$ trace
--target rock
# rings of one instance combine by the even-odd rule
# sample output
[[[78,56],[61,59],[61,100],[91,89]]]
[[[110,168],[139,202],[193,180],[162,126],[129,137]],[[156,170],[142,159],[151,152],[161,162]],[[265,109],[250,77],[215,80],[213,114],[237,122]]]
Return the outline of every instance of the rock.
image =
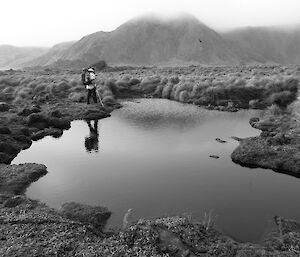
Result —
[[[72,202],[68,202],[70,203],[64,203],[61,208],[61,213],[68,218],[74,220],[79,221],[85,224],[91,225],[95,228],[101,231],[104,227],[105,226],[107,221],[111,215],[111,213],[108,209],[104,207],[94,206],[89,206],[89,205]]]
[[[208,157],[212,158],[217,159],[221,158],[219,156],[215,155],[211,155]]]
[[[7,127],[0,127],[0,134],[11,134],[11,132],[9,128]]]
[[[9,110],[10,108],[10,106],[6,103],[4,102],[0,102],[0,112],[4,112]]]
[[[225,143],[228,142],[219,138],[216,138],[215,140],[220,143]]]

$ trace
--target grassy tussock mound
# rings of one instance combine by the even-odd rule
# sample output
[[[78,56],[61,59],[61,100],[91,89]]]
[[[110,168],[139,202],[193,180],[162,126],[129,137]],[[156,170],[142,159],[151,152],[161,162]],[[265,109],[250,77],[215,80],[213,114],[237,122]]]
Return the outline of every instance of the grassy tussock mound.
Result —
[[[147,97],[164,98],[204,106],[219,106],[245,108],[264,108],[275,104],[283,109],[297,98],[300,75],[297,67],[266,66],[224,67],[200,67],[192,66],[188,67],[139,69],[124,69],[113,71],[107,71],[99,73],[96,82],[98,90],[104,103],[109,105],[115,103],[117,98],[140,97]],[[0,72],[0,101],[14,102],[20,104],[30,101],[41,103],[58,99],[69,99],[75,102],[86,102],[86,89],[81,83],[81,77],[78,73],[24,72],[17,71],[13,72]]]

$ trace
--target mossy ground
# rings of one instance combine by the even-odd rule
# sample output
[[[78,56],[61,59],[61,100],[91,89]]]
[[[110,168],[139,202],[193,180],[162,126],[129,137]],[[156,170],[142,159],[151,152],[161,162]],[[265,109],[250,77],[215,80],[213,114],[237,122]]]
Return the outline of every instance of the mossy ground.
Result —
[[[300,178],[300,123],[294,118],[292,114],[284,114],[286,115],[268,116],[263,120],[254,122],[250,122],[252,126],[262,131],[260,136],[243,139],[238,147],[234,151],[231,156],[233,161],[244,166],[253,167],[260,167],[274,170],[275,172],[286,173]]]
[[[149,220],[140,220],[129,225],[124,229],[117,231],[100,233],[92,225],[67,218],[58,210],[54,210],[39,202],[24,198],[20,204],[11,208],[5,207],[0,208],[0,255],[4,257],[19,256],[139,256],[226,256],[277,256],[300,256],[300,236],[299,231],[286,231],[277,229],[265,239],[265,243],[261,245],[248,243],[239,243],[212,228],[207,228],[201,223],[193,222],[184,217],[166,217]]]

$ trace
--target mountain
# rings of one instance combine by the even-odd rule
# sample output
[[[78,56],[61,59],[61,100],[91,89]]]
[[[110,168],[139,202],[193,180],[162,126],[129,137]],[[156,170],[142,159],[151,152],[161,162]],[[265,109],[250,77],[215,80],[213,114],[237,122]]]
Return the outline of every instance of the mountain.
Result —
[[[47,52],[48,48],[36,47],[17,47],[9,45],[0,45],[0,69],[9,69],[13,68],[14,69],[22,67],[24,63],[37,57],[42,55]]]
[[[250,27],[234,30],[220,35],[228,42],[235,46],[235,53],[240,56],[243,62],[247,63],[251,62],[255,57],[258,62],[270,62],[282,64],[300,64],[300,25],[292,27]]]
[[[23,65],[26,66],[44,66],[49,65],[59,60],[64,59],[63,56],[63,52],[65,51],[72,46],[75,42],[76,41],[69,41],[71,42],[66,42],[60,43],[55,45],[51,48],[44,54],[34,59],[24,63]]]
[[[46,65],[53,64],[59,59],[73,61],[79,61],[89,64],[104,60],[111,65],[148,65],[171,64],[192,64],[196,63],[209,64],[226,64],[239,63],[239,57],[232,50],[230,45],[216,32],[208,27],[192,16],[188,15],[182,15],[178,17],[170,19],[163,19],[154,15],[148,15],[130,20],[111,32],[97,32],[86,36],[61,51],[59,55],[52,53],[54,49],[50,49],[47,54],[30,62],[30,66],[35,65]]]
[[[225,33],[218,33],[207,26],[191,15],[182,15],[167,19],[152,14],[132,19],[111,32],[97,32],[86,36],[78,41],[62,43],[53,47],[46,53],[27,62],[22,66],[54,66],[58,68],[63,67],[81,67],[95,63],[101,60],[105,61],[110,65],[172,65],[195,64],[215,64],[219,65],[228,64],[274,63],[283,64],[300,64],[300,25],[291,28],[285,27],[250,27],[233,30]]]
[[[177,63],[204,63],[209,64],[216,63],[221,64],[238,62],[238,58],[232,51],[229,44],[216,32],[205,25],[192,16],[184,15],[171,19],[162,19],[156,16],[145,16],[131,20],[111,32],[97,32],[87,36],[75,43],[61,55],[65,59],[74,60],[78,59],[91,63],[104,60],[110,64],[151,65],[154,64]]]

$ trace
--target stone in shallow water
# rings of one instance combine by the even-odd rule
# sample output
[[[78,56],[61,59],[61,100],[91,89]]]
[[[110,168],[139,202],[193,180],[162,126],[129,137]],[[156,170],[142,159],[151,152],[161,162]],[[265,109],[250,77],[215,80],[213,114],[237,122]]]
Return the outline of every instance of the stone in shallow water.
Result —
[[[220,143],[225,143],[228,142],[219,138],[216,138],[215,140]]]

